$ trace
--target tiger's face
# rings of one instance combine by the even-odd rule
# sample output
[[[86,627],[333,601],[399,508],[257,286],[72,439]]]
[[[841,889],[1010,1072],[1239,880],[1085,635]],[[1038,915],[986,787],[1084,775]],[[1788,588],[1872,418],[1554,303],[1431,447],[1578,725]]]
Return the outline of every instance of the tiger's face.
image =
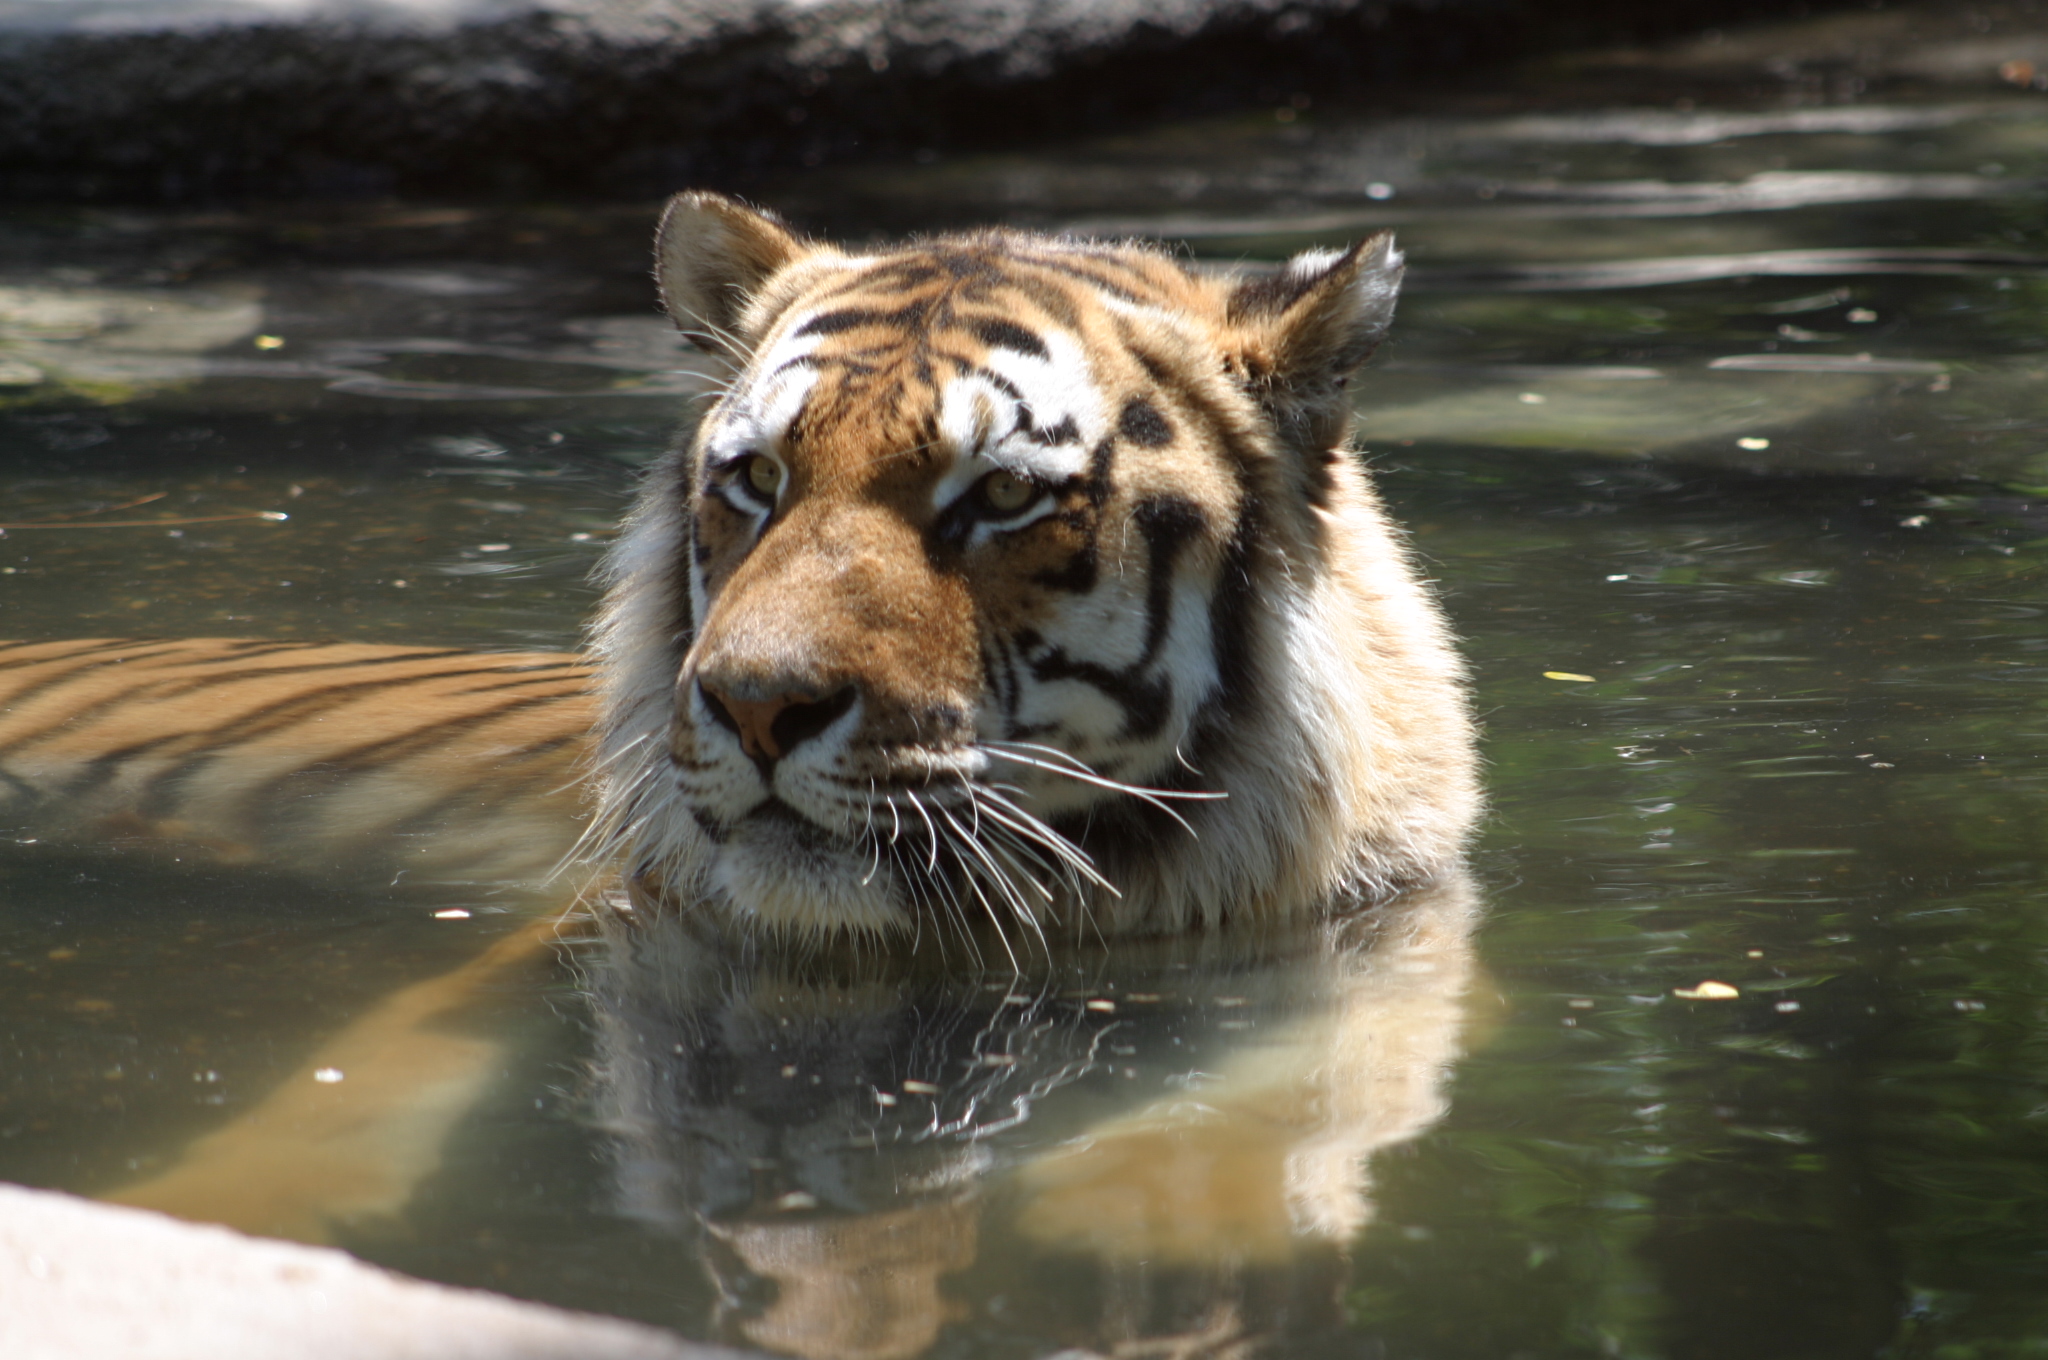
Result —
[[[801,932],[901,928],[934,919],[1042,922],[1122,893],[1112,871],[1137,842],[1170,855],[1221,798],[1218,741],[1280,675],[1261,664],[1256,580],[1279,564],[1312,575],[1320,558],[1343,375],[1369,351],[1389,315],[1400,263],[1384,238],[1346,254],[1316,253],[1277,278],[1240,286],[1198,276],[1152,250],[989,232],[858,255],[800,240],[768,217],[702,193],[675,200],[661,227],[660,282],[670,315],[729,364],[730,380],[683,453],[655,470],[615,569],[621,583],[660,600],[615,600],[599,645],[638,676],[631,717],[615,702],[608,753],[632,768],[637,870],[663,894],[708,897],[749,918]],[[669,641],[649,656],[648,629]]]
[[[839,902],[877,911],[913,885],[979,909],[976,893],[993,891],[1005,917],[1065,875],[1048,828],[1118,794],[1110,784],[1186,784],[1173,756],[1220,685],[1212,606],[1243,491],[1217,452],[1213,418],[1157,377],[1117,338],[1113,312],[1070,305],[1071,260],[997,240],[927,245],[883,259],[825,263],[766,327],[728,393],[703,423],[691,480],[693,614],[702,621],[679,670],[670,743],[680,789],[737,897],[772,902],[826,881]],[[952,861],[944,878],[931,861],[934,844]]]

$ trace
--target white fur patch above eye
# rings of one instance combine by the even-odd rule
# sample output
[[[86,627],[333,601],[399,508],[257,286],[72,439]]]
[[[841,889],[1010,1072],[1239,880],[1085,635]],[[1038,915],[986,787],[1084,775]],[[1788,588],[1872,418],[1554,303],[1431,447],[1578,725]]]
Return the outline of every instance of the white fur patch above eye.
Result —
[[[1046,448],[1018,432],[1017,404],[988,385],[970,376],[952,383],[944,396],[940,423],[941,439],[953,455],[951,465],[932,488],[933,509],[944,510],[970,491],[985,476],[998,469],[1048,488],[1059,485],[1086,468],[1085,454],[1080,449]],[[994,406],[993,438],[978,439],[976,407]]]
[[[1047,352],[1043,358],[1006,348],[991,348],[982,366],[1016,388],[1042,428],[1057,423],[1062,416],[1070,415],[1081,425],[1084,436],[1099,428],[1102,402],[1087,355],[1078,337],[1050,328],[1037,336]]]
[[[755,454],[773,458],[782,466],[785,485],[789,476],[787,462],[780,457],[782,440],[818,379],[818,373],[806,366],[762,370],[767,375],[750,384],[743,378],[711,417],[717,423],[707,431],[702,474],[707,483],[736,474],[738,463]],[[742,487],[739,496],[765,520],[758,493]]]
[[[763,369],[763,378],[745,389],[743,399],[737,406],[733,425],[745,430],[743,438],[749,442],[779,441],[800,412],[819,376],[810,366],[785,367]],[[722,449],[727,445],[724,438],[714,441]]]
[[[934,508],[950,506],[987,473],[999,468],[1044,486],[1058,486],[1087,470],[1089,449],[1102,435],[1105,405],[1079,341],[1062,332],[1048,330],[1038,336],[1048,352],[1044,358],[1001,347],[992,348],[982,363],[987,374],[968,373],[950,382],[942,393],[939,426],[942,440],[954,454],[954,464],[933,489]]]

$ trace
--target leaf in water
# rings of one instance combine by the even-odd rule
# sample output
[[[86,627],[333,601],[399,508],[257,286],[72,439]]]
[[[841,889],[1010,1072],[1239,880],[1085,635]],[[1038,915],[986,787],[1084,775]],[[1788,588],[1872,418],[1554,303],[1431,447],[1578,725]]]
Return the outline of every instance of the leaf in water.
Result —
[[[1727,1132],[1733,1136],[1794,1145],[1806,1145],[1815,1142],[1814,1136],[1806,1130],[1788,1127],[1765,1127],[1730,1124],[1726,1126]]]
[[[1820,1056],[1818,1050],[1778,1035],[1735,1035],[1717,1041],[1715,1046],[1723,1049],[1797,1061],[1808,1061]]]
[[[1840,974],[1830,973],[1807,976],[1765,979],[1747,984],[1749,990],[1755,992],[1769,992],[1816,986],[1832,980]]]

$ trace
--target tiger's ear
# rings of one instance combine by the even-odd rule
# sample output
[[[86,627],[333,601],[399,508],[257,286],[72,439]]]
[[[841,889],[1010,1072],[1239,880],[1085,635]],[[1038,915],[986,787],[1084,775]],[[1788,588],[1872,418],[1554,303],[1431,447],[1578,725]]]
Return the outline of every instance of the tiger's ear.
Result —
[[[1278,273],[1242,282],[1228,300],[1228,318],[1243,347],[1243,372],[1270,400],[1281,405],[1341,401],[1342,382],[1373,353],[1391,323],[1404,263],[1391,234],[1382,232],[1343,251],[1312,250],[1293,257]]]
[[[770,215],[706,190],[675,194],[665,207],[656,236],[656,279],[663,307],[680,330],[696,345],[738,363],[747,358],[747,343],[738,326],[748,303],[771,276],[814,248]]]

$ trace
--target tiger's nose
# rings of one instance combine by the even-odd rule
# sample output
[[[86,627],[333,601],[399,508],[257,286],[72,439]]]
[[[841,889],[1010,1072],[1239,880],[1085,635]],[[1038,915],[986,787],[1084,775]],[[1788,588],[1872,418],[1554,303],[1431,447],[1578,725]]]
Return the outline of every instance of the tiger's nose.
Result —
[[[713,719],[737,734],[745,754],[764,765],[783,758],[794,748],[822,732],[850,708],[856,693],[851,684],[823,697],[800,691],[787,692],[759,700],[742,698],[730,690],[699,680],[698,688]]]

